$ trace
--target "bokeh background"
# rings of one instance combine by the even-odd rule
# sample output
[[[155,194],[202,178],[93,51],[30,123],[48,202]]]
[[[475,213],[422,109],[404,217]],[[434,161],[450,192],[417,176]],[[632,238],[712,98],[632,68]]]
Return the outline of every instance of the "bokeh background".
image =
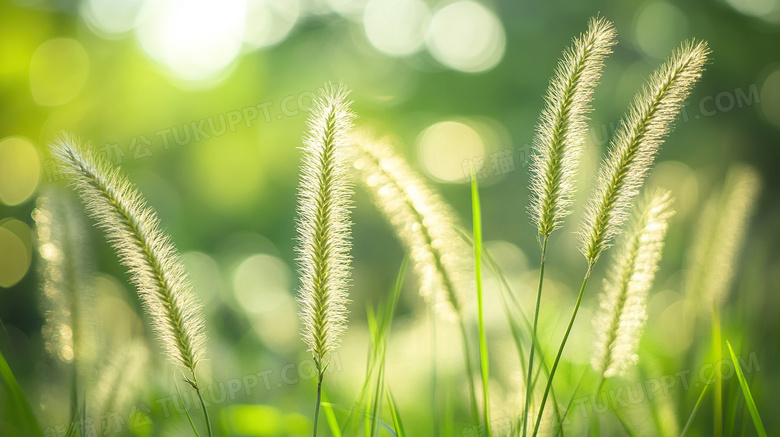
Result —
[[[596,92],[575,211],[551,243],[540,331],[552,349],[560,337],[585,267],[574,232],[596,167],[623,112],[648,75],[685,39],[708,39],[714,55],[663,149],[647,183],[671,189],[677,199],[664,256],[650,299],[648,324],[637,371],[614,385],[622,386],[687,371],[696,377],[703,365],[719,361],[708,355],[710,325],[686,296],[683,277],[703,203],[719,190],[730,167],[741,162],[757,169],[763,185],[723,312],[723,335],[756,363],[747,376],[768,429],[777,431],[778,358],[780,294],[778,166],[780,159],[780,0],[531,2],[523,1],[335,0],[62,0],[2,0],[0,7],[0,321],[0,347],[47,435],[60,435],[68,419],[70,352],[53,349],[45,332],[32,217],[38,195],[49,185],[63,185],[45,147],[60,130],[72,131],[127,173],[153,206],[181,252],[206,313],[209,339],[205,372],[218,397],[237,377],[242,387],[211,409],[222,435],[308,435],[315,385],[298,332],[294,243],[296,190],[301,141],[312,97],[327,82],[342,82],[350,88],[358,123],[390,137],[418,171],[442,192],[470,228],[470,199],[464,171],[473,162],[480,176],[485,238],[527,313],[533,302],[539,252],[528,214],[527,163],[542,96],[561,52],[595,15],[614,21],[620,38]],[[85,246],[95,272],[89,286],[96,298],[90,317],[99,328],[98,363],[114,358],[135,363],[110,411],[90,411],[102,435],[187,435],[186,417],[173,406],[175,373],[152,340],[132,287],[100,233],[85,219]],[[411,435],[470,435],[458,331],[445,321],[434,322],[411,277],[404,289],[389,343],[387,378]],[[364,191],[357,190],[354,211],[354,264],[350,328],[325,387],[338,418],[351,408],[363,381],[368,343],[366,309],[387,299],[404,252]],[[486,292],[496,420],[516,416],[522,385],[495,278],[488,276]],[[624,408],[630,419],[646,436],[683,426],[701,389],[677,385]],[[604,261],[587,294],[555,389],[567,400],[587,365],[592,340],[591,320],[606,265]],[[724,402],[734,413],[735,432],[754,433],[734,377],[724,379]],[[713,403],[707,397],[693,425],[696,435],[712,435]],[[101,372],[96,370],[83,390],[99,397]],[[0,435],[20,432],[1,408]],[[620,433],[615,416],[603,414],[601,431]],[[588,396],[593,383],[588,376],[578,397]]]

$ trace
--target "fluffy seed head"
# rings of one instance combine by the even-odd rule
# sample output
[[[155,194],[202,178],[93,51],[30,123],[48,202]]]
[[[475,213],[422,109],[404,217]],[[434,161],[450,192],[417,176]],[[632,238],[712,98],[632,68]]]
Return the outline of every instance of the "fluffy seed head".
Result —
[[[347,290],[350,274],[350,236],[351,224],[349,211],[353,189],[348,179],[348,135],[355,115],[350,111],[346,88],[329,86],[314,100],[313,108],[308,121],[308,131],[303,141],[303,159],[301,170],[297,226],[299,235],[297,249],[301,285],[299,293],[300,315],[303,327],[302,338],[314,355],[317,366],[321,365],[323,357],[338,346],[347,322]]]
[[[545,100],[545,106],[541,114],[534,143],[535,152],[531,166],[531,196],[530,213],[540,235],[547,237],[559,227],[563,218],[571,212],[567,208],[571,205],[575,187],[575,176],[583,146],[587,127],[586,122],[594,89],[600,78],[604,60],[615,43],[615,30],[611,23],[602,18],[589,21],[588,30],[573,41],[573,45],[564,52],[549,86]]]
[[[395,152],[387,140],[376,140],[366,132],[353,136],[355,165],[360,181],[371,194],[373,202],[380,210],[410,254],[414,269],[420,282],[420,293],[427,300],[431,301],[439,314],[449,320],[460,316],[464,292],[467,285],[467,275],[471,268],[469,247],[459,234],[454,212],[438,193],[433,190],[417,173],[412,170],[402,156]]]
[[[76,138],[63,134],[50,145],[52,153],[81,196],[89,213],[106,235],[109,242],[115,250],[121,263],[127,268],[151,322],[154,331],[170,359],[188,369],[193,373],[198,362],[203,356],[205,339],[204,324],[200,308],[193,295],[177,252],[170,238],[159,229],[159,221],[156,214],[126,177],[104,159],[89,149],[81,146]]]
[[[760,178],[754,169],[743,165],[735,165],[729,172],[723,188],[720,192],[713,195],[706,205],[698,224],[691,258],[688,263],[686,282],[689,295],[703,304],[698,306],[708,311],[712,308],[712,304],[721,305],[730,287],[734,274],[734,270],[745,235],[761,186]]]
[[[655,158],[658,148],[670,130],[674,119],[693,86],[700,77],[709,52],[705,42],[689,42],[683,44],[666,63],[654,72],[647,85],[635,98],[627,115],[622,121],[620,127],[612,140],[608,154],[600,167],[594,192],[589,202],[580,235],[582,242],[581,250],[591,265],[595,263],[599,256],[608,246],[629,213],[632,198],[637,194]]]
[[[638,345],[647,316],[646,308],[648,291],[650,290],[661,255],[669,217],[673,214],[671,207],[671,197],[669,191],[659,191],[648,196],[643,206],[637,215],[623,245],[615,258],[600,299],[600,307],[594,319],[594,327],[597,337],[591,362],[594,369],[605,377],[620,375],[638,360]]]

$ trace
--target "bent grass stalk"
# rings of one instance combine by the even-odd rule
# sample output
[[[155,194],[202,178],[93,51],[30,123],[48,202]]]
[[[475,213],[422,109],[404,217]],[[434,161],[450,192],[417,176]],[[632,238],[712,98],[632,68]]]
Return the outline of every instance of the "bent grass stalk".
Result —
[[[349,210],[353,190],[347,176],[347,158],[348,132],[351,128],[354,116],[347,101],[347,92],[344,87],[327,86],[315,100],[311,116],[308,121],[308,131],[303,141],[303,159],[299,189],[298,222],[298,244],[297,249],[301,285],[298,299],[301,306],[302,339],[312,353],[318,375],[313,434],[316,437],[324,373],[328,365],[324,360],[339,344],[347,323],[347,291],[350,273],[350,234],[351,226]]]
[[[107,239],[117,253],[119,260],[130,272],[131,281],[136,288],[145,310],[149,316],[153,330],[171,360],[189,371],[189,376],[184,375],[184,380],[194,388],[203,406],[207,428],[212,436],[210,419],[197,381],[196,367],[204,353],[205,334],[200,306],[195,300],[178,254],[170,238],[159,229],[159,219],[140,194],[124,175],[114,168],[103,158],[79,145],[79,140],[64,133],[52,143],[51,152],[78,191],[89,213],[106,235]]]
[[[586,286],[595,265],[603,251],[607,249],[629,212],[631,200],[638,192],[653,162],[659,146],[670,130],[674,119],[694,84],[700,77],[709,52],[706,42],[685,42],[667,62],[654,72],[645,88],[637,95],[613,140],[607,156],[600,167],[595,189],[587,208],[580,235],[583,244],[581,250],[588,264],[571,317],[552,366],[539,409],[533,435],[538,433],[546,401],[562,354],[579,310]]]

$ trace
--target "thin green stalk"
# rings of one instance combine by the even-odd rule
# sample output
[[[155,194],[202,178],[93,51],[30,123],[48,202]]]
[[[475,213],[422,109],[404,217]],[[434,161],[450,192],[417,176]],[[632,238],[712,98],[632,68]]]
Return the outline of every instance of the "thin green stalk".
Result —
[[[714,437],[722,437],[723,433],[722,402],[722,387],[723,385],[722,378],[716,378],[714,387],[715,391],[714,396]],[[712,343],[715,356],[713,362],[720,362],[722,358],[722,344],[720,320],[719,309],[717,304],[713,303],[713,308],[711,321],[713,330]]]
[[[483,292],[481,268],[482,248],[482,239],[481,218],[479,196],[477,182],[473,166],[471,172],[472,210],[473,220],[475,276],[477,297],[479,339],[480,364],[483,388],[483,412],[486,436],[491,437],[491,433],[489,403],[489,366],[486,334],[484,326],[483,305]]]
[[[624,415],[618,410],[614,410],[614,412],[619,421],[627,435],[631,437],[635,437],[638,435],[634,429],[630,425]]]
[[[388,387],[386,387],[387,400],[393,422],[394,428],[396,432],[398,437],[405,437],[405,432],[402,421],[393,397]]]
[[[537,335],[537,329],[542,291],[547,248],[549,236],[545,235],[543,239],[541,250],[541,256],[538,289],[536,298],[535,307],[532,330],[532,338],[535,339]],[[529,360],[526,384],[526,393],[523,414],[523,436],[527,436],[527,419],[532,391],[532,386],[533,364],[535,347],[531,346],[529,353]]]
[[[745,400],[745,404],[749,411],[758,435],[761,437],[766,437],[767,434],[762,421],[753,397],[743,373],[741,367],[730,343],[726,341],[727,346],[732,360],[739,383],[742,389]]]
[[[313,437],[317,437],[319,411],[321,402],[322,392],[322,383],[324,372],[319,370],[318,375],[318,380],[316,401],[315,408],[314,416],[313,433]],[[318,365],[319,368],[319,362]]]
[[[684,437],[692,423],[695,416],[709,386],[713,381],[711,380],[704,384],[703,388],[697,400],[681,433],[680,437]],[[713,374],[714,377],[714,371]]]
[[[593,435],[599,435],[599,431],[600,425],[598,417],[596,414],[592,414],[590,422],[590,429]],[[599,397],[606,379],[603,373],[601,374],[595,393],[595,398],[597,402]]]
[[[464,358],[469,384],[469,389],[472,419],[475,424],[479,424],[479,414],[477,406],[477,400],[476,391],[473,373],[473,369],[471,363],[471,355],[470,348],[468,344],[468,334],[465,323],[462,317],[458,319],[459,327],[461,332]]]
[[[603,374],[602,374],[599,380],[599,382],[597,386],[596,392],[595,393],[597,398],[599,396],[606,378],[605,378]]]
[[[338,424],[338,422],[333,411],[333,408],[325,392],[321,392],[321,397],[322,403],[323,408],[329,428],[333,437],[341,437],[341,430]]]
[[[584,378],[588,371],[586,369],[581,376],[578,381],[567,404],[562,416],[560,416],[558,429],[555,434],[563,436],[563,425],[566,418]],[[554,391],[553,392],[553,402],[555,402]]]
[[[500,289],[504,309],[513,337],[518,353],[522,375],[526,373],[525,362],[522,345],[520,341],[520,329],[516,317],[512,314],[508,304],[513,304],[515,310],[526,326],[527,331],[530,333],[532,329],[531,323],[523,311],[508,281],[489,251],[483,249],[483,255],[487,265],[497,276],[500,282],[504,286]],[[540,367],[533,379],[532,385],[534,387],[542,370],[549,377],[549,369],[545,361],[544,353],[538,340],[534,335],[531,338],[532,347],[538,348]],[[561,418],[556,399],[555,390],[551,388],[551,392],[554,408],[554,413],[557,421],[561,423]],[[464,232],[463,235],[466,240],[471,241],[471,237]],[[521,425],[518,420],[517,429],[519,430]],[[508,295],[510,299],[506,299]]]
[[[436,324],[436,316],[434,308],[432,306],[430,311],[431,323],[431,348],[432,352],[431,357],[431,376],[430,405],[432,416],[433,435],[438,437],[438,414],[436,414],[437,396],[436,388],[437,386],[437,364],[436,355],[437,347]]]
[[[580,306],[585,289],[593,267],[593,263],[589,263],[589,265],[582,283],[575,306],[566,331],[558,350],[555,360],[554,360],[541,402],[534,429],[533,435],[536,436],[543,416],[544,408],[547,398],[553,382],[554,378],[562,353],[567,341]]]
[[[7,408],[4,413],[14,413],[9,416],[24,423],[24,427],[33,435],[44,435],[32,409],[11,369],[0,349],[0,386],[5,387],[3,391],[3,396],[8,398]],[[7,336],[4,326],[0,320],[0,325]]]
[[[195,376],[194,371],[192,374],[192,380],[187,381],[192,385],[196,392],[204,412],[205,421],[207,426],[208,434],[209,437],[213,437],[213,432],[211,423],[210,419],[206,405]]]
[[[201,437],[194,422],[190,414],[186,404],[184,401],[180,391],[178,387],[177,382],[174,377],[174,388],[176,389],[178,397],[181,401],[184,407],[185,413],[192,428],[196,436],[197,437]]]

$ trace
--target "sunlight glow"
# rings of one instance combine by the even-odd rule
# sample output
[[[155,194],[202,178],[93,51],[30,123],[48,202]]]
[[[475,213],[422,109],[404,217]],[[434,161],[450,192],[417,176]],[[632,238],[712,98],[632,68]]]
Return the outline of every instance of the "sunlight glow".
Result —
[[[501,23],[494,13],[481,4],[470,1],[460,1],[448,5],[437,11],[432,19],[426,40],[428,48],[433,57],[447,67],[461,71],[475,73],[489,70],[496,66],[502,59],[505,48],[505,33]]]
[[[33,194],[39,182],[41,165],[38,153],[35,147],[29,140],[18,137],[12,137],[0,141],[0,203],[11,206],[15,206],[24,202]]]
[[[166,67],[172,75],[190,81],[205,81],[213,79],[226,70],[237,57],[242,47],[246,17],[246,3],[242,0],[215,1],[211,0],[162,0],[146,3],[143,13],[146,17],[137,30],[137,34],[142,47],[150,57]]]
[[[364,15],[364,27],[367,38],[379,51],[392,56],[403,56],[413,54],[422,48],[425,34],[430,18],[430,13],[426,4],[419,0],[371,0],[366,7]]]
[[[258,48],[272,46],[279,43],[285,39],[291,31],[298,20],[301,12],[301,6],[299,0],[248,0],[247,5],[245,34],[243,38],[245,43],[252,48]]]
[[[474,163],[477,172],[484,166],[485,144],[479,134],[471,126],[455,121],[444,121],[431,126],[421,133],[418,140],[419,156],[422,166],[428,174],[439,181],[452,183],[465,182],[469,173],[469,166],[465,163],[470,161]],[[482,162],[472,159],[476,157],[483,157]]]

